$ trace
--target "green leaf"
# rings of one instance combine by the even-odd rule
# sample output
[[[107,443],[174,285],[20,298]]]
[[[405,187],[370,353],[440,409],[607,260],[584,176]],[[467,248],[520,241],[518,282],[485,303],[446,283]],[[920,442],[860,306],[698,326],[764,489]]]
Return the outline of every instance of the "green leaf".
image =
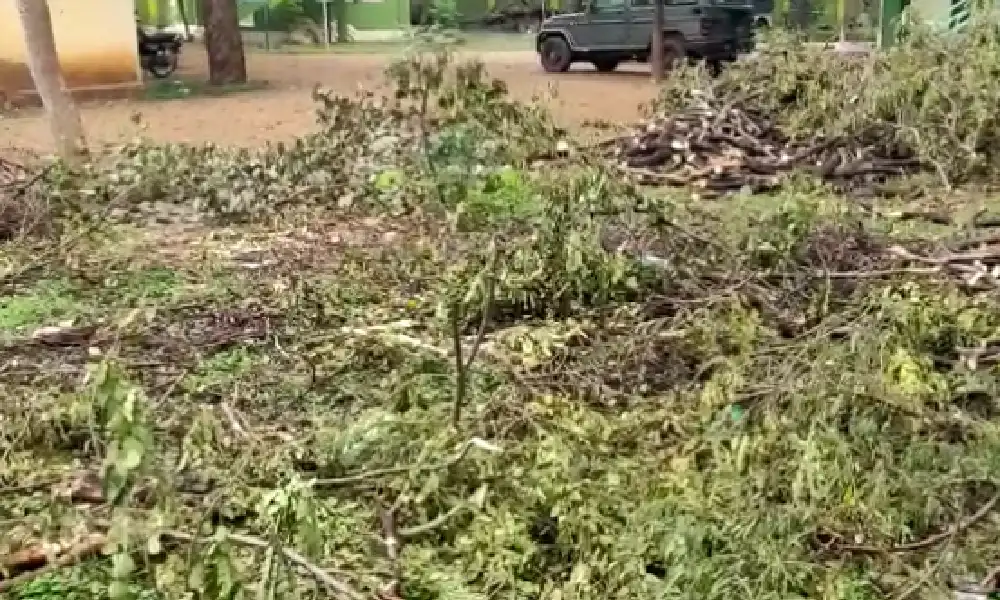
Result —
[[[124,581],[112,581],[108,587],[108,596],[113,600],[123,600],[129,597],[129,586]]]
[[[112,565],[111,574],[114,579],[119,580],[127,580],[131,575],[135,569],[135,564],[128,552],[123,552],[112,556]]]
[[[148,554],[154,556],[160,554],[162,551],[162,545],[158,534],[154,534],[147,539],[146,549]]]
[[[121,449],[121,454],[119,458],[119,464],[124,470],[131,471],[135,470],[141,465],[145,451],[144,445],[138,439],[130,437],[123,442]]]

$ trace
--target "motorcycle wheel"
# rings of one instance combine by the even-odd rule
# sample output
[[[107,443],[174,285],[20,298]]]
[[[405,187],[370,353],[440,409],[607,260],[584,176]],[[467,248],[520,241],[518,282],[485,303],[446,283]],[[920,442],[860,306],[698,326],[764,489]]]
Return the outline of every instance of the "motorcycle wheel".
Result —
[[[168,77],[176,70],[178,63],[178,55],[172,52],[167,54],[164,61],[159,61],[155,59],[151,61],[148,67],[149,73],[158,79],[163,79]]]

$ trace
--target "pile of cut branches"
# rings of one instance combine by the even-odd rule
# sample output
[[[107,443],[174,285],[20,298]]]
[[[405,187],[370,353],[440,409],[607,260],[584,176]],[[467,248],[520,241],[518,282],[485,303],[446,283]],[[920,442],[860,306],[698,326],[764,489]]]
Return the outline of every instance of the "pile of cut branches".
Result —
[[[1000,60],[1000,45],[997,21],[984,17],[975,19],[965,35],[948,37],[915,26],[906,40],[888,51],[861,55],[846,55],[809,47],[791,39],[775,38],[758,56],[735,64],[715,78],[701,66],[688,66],[673,72],[652,109],[653,118],[635,133],[604,143],[605,153],[645,183],[702,188],[714,193],[773,190],[793,171],[804,172],[840,191],[880,193],[886,180],[924,172],[937,179],[938,187],[951,188],[966,184],[994,183],[1000,162],[1000,120],[992,108],[1000,101],[1000,83],[996,66]]]
[[[0,585],[15,600],[101,589],[113,598],[535,598],[822,599],[949,598],[972,582],[997,590],[1000,429],[997,402],[1000,260],[997,238],[946,224],[886,220],[888,200],[866,206],[805,186],[738,202],[685,202],[626,183],[602,161],[569,169],[530,170],[520,159],[555,146],[549,121],[510,101],[472,65],[452,69],[444,56],[431,54],[395,66],[397,105],[320,97],[322,130],[290,148],[265,154],[145,145],[109,157],[105,165],[44,182],[39,193],[82,202],[84,194],[178,203],[201,198],[202,209],[251,219],[225,227],[119,227],[51,249],[52,257],[0,302],[0,443]],[[782,93],[753,99],[716,87],[696,98],[685,90],[680,116],[643,135],[682,155],[721,148],[745,164],[729,173],[784,177],[782,158],[801,167],[836,156],[835,174],[862,158],[897,156],[840,117],[824,127],[809,102],[835,101],[833,93],[810,94],[836,77],[776,83]],[[936,155],[914,144],[912,157],[933,167]],[[277,200],[303,212],[268,210]],[[963,173],[957,158],[945,172]]]
[[[26,166],[12,160],[0,158],[0,241],[7,241],[25,236],[43,234],[49,231],[53,225],[50,208],[43,198],[38,197],[35,187],[43,175],[43,171],[33,172]]]
[[[819,133],[807,139],[796,139],[782,132],[773,117],[747,103],[702,96],[691,103],[689,108],[651,120],[640,131],[607,144],[609,157],[621,161],[623,169],[643,183],[696,187],[710,194],[738,191],[756,193],[776,190],[792,174],[802,172],[810,174],[839,190],[848,191],[868,190],[894,176],[902,176],[920,171],[921,163],[911,152],[902,152],[884,143],[867,144],[845,137],[827,137]]]

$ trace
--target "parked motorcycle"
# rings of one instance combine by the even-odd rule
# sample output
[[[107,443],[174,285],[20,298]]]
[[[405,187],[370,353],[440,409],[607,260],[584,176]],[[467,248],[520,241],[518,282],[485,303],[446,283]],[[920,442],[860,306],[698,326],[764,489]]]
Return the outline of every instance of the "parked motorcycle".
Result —
[[[168,77],[176,70],[182,42],[182,35],[162,32],[146,33],[141,27],[137,27],[138,46],[140,61],[142,68],[156,78],[161,79]]]

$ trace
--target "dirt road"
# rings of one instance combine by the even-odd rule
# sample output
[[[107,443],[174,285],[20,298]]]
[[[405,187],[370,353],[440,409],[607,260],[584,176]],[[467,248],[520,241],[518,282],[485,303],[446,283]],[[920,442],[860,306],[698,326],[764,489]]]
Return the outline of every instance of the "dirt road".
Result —
[[[348,95],[359,88],[378,88],[391,57],[372,55],[317,54],[297,55],[248,53],[248,68],[251,79],[269,82],[268,90],[237,93],[222,97],[206,97],[167,101],[126,101],[87,103],[81,106],[86,129],[92,143],[114,142],[141,134],[162,141],[185,142],[212,142],[229,145],[257,146],[267,141],[288,139],[308,131],[313,125],[315,107],[309,92],[316,83]],[[636,71],[607,74],[584,71],[555,76],[543,73],[533,52],[511,51],[478,53],[491,75],[505,80],[514,97],[529,102],[537,96],[556,95],[549,103],[558,120],[569,126],[597,120],[626,124],[639,116],[638,106],[652,99],[653,89],[647,74]],[[46,152],[49,148],[49,133],[38,111],[29,111],[0,118],[0,152],[14,147]],[[185,48],[181,70],[184,77],[204,77],[206,68],[203,49],[195,44]],[[132,122],[136,114],[141,115],[141,127]]]

